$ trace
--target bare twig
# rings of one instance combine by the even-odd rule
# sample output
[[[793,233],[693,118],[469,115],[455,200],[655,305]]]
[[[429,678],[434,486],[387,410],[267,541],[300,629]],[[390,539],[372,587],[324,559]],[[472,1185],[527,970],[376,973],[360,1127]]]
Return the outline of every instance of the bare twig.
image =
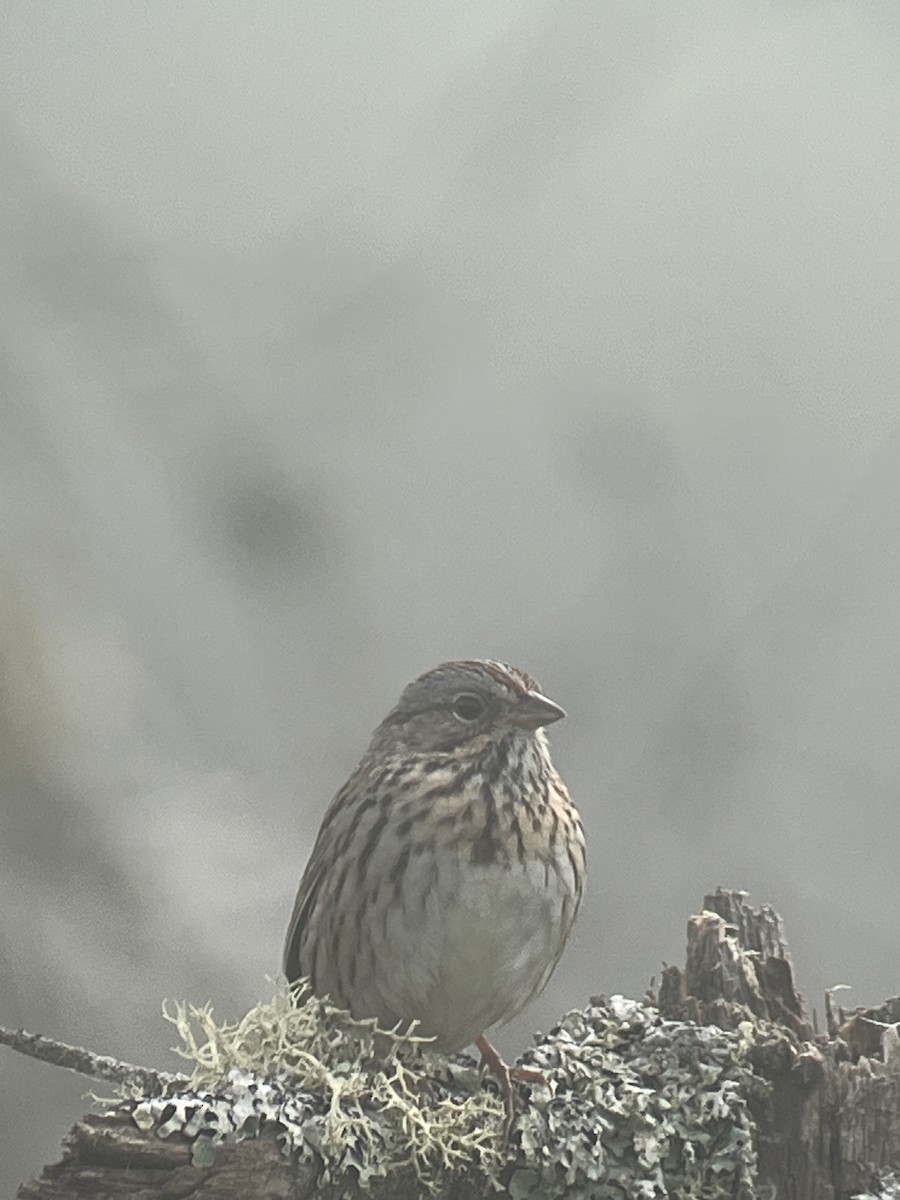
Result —
[[[88,1077],[118,1084],[146,1095],[162,1095],[170,1085],[183,1085],[188,1081],[188,1077],[134,1065],[78,1047],[74,1047],[47,1037],[22,1030],[11,1030],[0,1026],[0,1043],[24,1055],[58,1066],[63,1067]]]

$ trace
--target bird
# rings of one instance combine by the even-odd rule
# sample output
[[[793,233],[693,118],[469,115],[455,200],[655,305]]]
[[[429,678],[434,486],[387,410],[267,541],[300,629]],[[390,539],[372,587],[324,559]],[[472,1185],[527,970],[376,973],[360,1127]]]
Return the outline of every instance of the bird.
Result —
[[[585,838],[579,814],[551,761],[544,727],[566,716],[527,672],[490,658],[443,662],[412,681],[373,733],[368,750],[326,811],[298,891],[285,942],[282,968],[290,986],[305,986],[358,1019],[374,1018],[383,1030],[409,1026],[445,1055],[475,1045],[497,1079],[511,1121],[513,1109],[510,1069],[484,1034],[489,1027],[509,1021],[543,989],[557,964],[579,912],[585,881]]]

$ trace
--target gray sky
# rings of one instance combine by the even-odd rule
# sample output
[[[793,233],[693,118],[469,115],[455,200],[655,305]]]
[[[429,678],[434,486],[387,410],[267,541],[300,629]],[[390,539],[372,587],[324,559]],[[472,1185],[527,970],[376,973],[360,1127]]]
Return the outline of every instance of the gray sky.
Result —
[[[1,1019],[134,1059],[172,1066],[159,1000],[183,995],[235,1016],[268,990],[299,875],[322,811],[407,679],[447,656],[493,655],[526,667],[571,714],[552,734],[556,760],[585,812],[591,887],[574,946],[542,999],[499,1039],[508,1052],[593,991],[640,993],[662,960],[681,961],[685,919],[716,883],[743,887],[784,914],[802,989],[820,1010],[823,987],[850,982],[849,1003],[876,1002],[897,992],[898,804],[900,413],[900,17],[894,4],[567,3],[341,4],[9,3],[0,44],[0,260],[5,418],[0,447],[0,642],[7,835],[3,838]],[[0,1114],[1,1193],[47,1158],[83,1107],[81,1089],[29,1064],[3,1063],[14,1107]]]

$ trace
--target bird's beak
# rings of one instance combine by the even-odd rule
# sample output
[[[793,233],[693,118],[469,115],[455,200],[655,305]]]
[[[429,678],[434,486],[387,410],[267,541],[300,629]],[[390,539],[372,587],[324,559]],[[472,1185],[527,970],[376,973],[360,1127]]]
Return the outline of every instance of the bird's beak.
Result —
[[[536,730],[566,716],[565,711],[558,705],[537,691],[529,691],[516,702],[509,714],[509,721],[517,727],[529,730]]]

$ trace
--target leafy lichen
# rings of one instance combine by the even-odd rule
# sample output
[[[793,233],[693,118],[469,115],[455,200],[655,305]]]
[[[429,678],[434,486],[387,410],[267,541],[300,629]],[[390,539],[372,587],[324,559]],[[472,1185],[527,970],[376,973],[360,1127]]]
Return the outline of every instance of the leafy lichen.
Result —
[[[750,1043],[750,1027],[733,1033],[683,1022],[663,1021],[654,1008],[618,997],[570,1013],[524,1059],[551,1081],[551,1095],[542,1104],[527,1106],[517,1124],[517,1138],[532,1187],[519,1179],[517,1197],[560,1196],[598,1200],[622,1200],[678,1196],[680,1200],[754,1196],[755,1152],[747,1096],[755,1080],[745,1060]]]
[[[314,1167],[322,1184],[355,1181],[362,1187],[400,1173],[411,1174],[425,1190],[444,1190],[463,1174],[519,1200],[561,1197],[588,1200],[713,1200],[724,1197],[753,1200],[755,1157],[747,1096],[758,1083],[746,1062],[751,1027],[734,1032],[661,1019],[654,1008],[618,997],[571,1012],[522,1059],[544,1081],[518,1085],[518,1117],[505,1143],[503,1104],[469,1059],[438,1057],[414,1031],[379,1031],[372,1022],[359,1022],[309,994],[299,1004],[282,991],[234,1024],[218,1024],[210,1008],[175,1005],[166,1013],[180,1034],[180,1052],[192,1065],[191,1083],[178,1094],[145,1098],[134,1105],[134,1121],[164,1137],[177,1131],[194,1140],[194,1162],[203,1165],[218,1142],[256,1136],[265,1125],[275,1130],[286,1151]]]

